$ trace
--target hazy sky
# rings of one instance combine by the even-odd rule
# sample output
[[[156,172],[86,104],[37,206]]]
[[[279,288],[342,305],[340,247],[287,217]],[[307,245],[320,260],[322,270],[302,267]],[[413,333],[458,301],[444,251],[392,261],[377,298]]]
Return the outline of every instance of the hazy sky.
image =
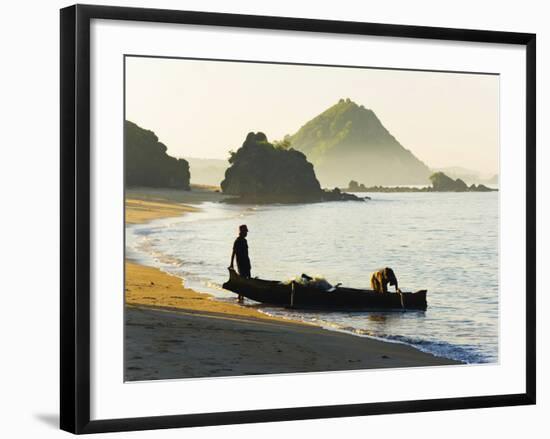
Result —
[[[126,57],[126,118],[155,133],[168,148],[168,153],[178,157],[227,158],[229,149],[237,150],[249,131],[263,131],[270,141],[282,139],[285,134],[293,134],[308,121],[343,98],[348,98],[374,111],[384,125],[402,145],[431,167],[460,166],[478,171],[487,176],[498,172],[498,136],[499,76],[483,75],[285,65],[170,59]]]

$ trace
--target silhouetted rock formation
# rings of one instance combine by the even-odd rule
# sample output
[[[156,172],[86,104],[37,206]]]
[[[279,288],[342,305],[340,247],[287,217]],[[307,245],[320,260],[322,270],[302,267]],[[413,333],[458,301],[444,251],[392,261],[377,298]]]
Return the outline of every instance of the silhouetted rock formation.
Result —
[[[356,195],[344,192],[343,192],[337,187],[331,190],[324,190],[324,194],[323,201],[353,201],[370,200],[371,198],[367,196],[361,197],[357,197]]]
[[[357,181],[351,180],[349,183],[348,188],[347,190],[351,192],[363,192],[367,190],[366,186],[362,183],[358,183]]]
[[[360,199],[355,196],[338,192],[327,192],[323,191],[315,175],[313,165],[307,161],[303,153],[290,148],[284,143],[276,145],[269,143],[265,134],[260,132],[256,133],[250,132],[241,148],[231,154],[229,161],[231,165],[225,172],[225,179],[220,183],[223,193],[240,197],[229,202],[256,203],[292,203]]]
[[[469,192],[485,192],[498,191],[498,189],[492,188],[490,188],[482,184],[478,184],[477,186],[474,184],[472,184],[468,189]]]
[[[468,190],[468,186],[466,184],[463,180],[459,178],[454,180],[449,177],[442,172],[436,172],[430,176],[430,180],[432,183],[433,191],[440,192],[463,192]]]
[[[469,185],[474,184],[485,184],[498,185],[499,181],[498,174],[493,175],[489,178],[483,178],[480,172],[470,169],[458,166],[451,166],[449,167],[437,168],[433,168],[431,172],[442,172],[449,177],[453,179],[457,179],[459,178]]]
[[[317,175],[323,186],[341,186],[351,177],[368,185],[391,185],[424,184],[432,171],[396,140],[382,124],[374,112],[359,105],[348,99],[342,99],[337,103],[307,123],[294,135],[284,138],[296,149],[304,153],[315,166]]]
[[[403,186],[391,187],[385,187],[379,185],[368,187],[353,180],[349,182],[348,188],[344,190],[351,192],[386,192],[390,193],[407,192],[486,192],[497,191],[497,189],[490,188],[481,184],[477,185],[473,184],[468,187],[465,182],[460,179],[453,180],[442,172],[438,172],[430,175],[430,181],[432,182],[432,186],[420,187],[407,187]]]
[[[190,175],[188,162],[183,159],[178,159],[170,156],[166,153],[167,147],[159,141],[157,136],[151,131],[144,129],[129,121],[125,121],[125,178],[127,186],[162,187],[189,190]]]

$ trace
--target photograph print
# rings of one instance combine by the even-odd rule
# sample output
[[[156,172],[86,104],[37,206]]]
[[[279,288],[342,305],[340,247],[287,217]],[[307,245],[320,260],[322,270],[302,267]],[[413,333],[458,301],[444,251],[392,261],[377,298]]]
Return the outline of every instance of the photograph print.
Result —
[[[124,380],[138,381],[421,367],[464,367],[499,362],[499,74],[393,69],[374,66],[333,66],[125,55],[124,63],[125,266],[124,317]]]

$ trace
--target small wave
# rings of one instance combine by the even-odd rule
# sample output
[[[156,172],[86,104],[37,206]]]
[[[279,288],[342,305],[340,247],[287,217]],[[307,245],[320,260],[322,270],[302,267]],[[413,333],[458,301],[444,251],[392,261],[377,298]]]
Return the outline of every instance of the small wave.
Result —
[[[155,232],[152,229],[148,228],[133,228],[131,232],[138,236],[147,236]]]
[[[412,346],[424,352],[430,353],[434,355],[459,361],[469,364],[490,363],[495,362],[498,360],[479,351],[477,347],[472,345],[457,345],[442,341],[435,341],[425,340],[400,336],[388,336],[387,339],[399,341]]]
[[[181,267],[184,265],[185,261],[175,256],[165,253],[161,251],[157,250],[153,243],[149,240],[142,240],[136,244],[135,248],[143,254],[144,253],[155,260],[157,262],[161,264],[176,267]]]
[[[308,323],[313,323],[327,330],[365,337],[381,341],[406,345],[411,346],[423,352],[431,354],[440,357],[458,361],[469,364],[488,363],[498,361],[496,359],[479,352],[475,346],[467,345],[458,345],[440,341],[433,341],[396,335],[379,334],[374,331],[340,324],[335,322],[328,322],[317,317],[301,315],[295,313],[285,315],[285,311],[279,311],[274,310],[262,310],[260,311],[270,316]]]

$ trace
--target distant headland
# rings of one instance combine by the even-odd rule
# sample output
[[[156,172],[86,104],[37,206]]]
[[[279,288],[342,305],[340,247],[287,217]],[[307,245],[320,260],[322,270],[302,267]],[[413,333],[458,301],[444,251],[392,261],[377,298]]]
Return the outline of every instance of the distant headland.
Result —
[[[402,146],[396,138],[387,130],[373,110],[364,107],[347,98],[339,101],[306,123],[295,134],[284,138],[297,150],[303,152],[314,166],[319,180],[324,187],[343,186],[349,179],[360,180],[367,185],[412,185],[423,184],[432,172],[428,166],[419,159],[409,150]]]
[[[477,185],[473,184],[469,186],[462,180],[459,178],[455,180],[449,177],[442,172],[436,172],[429,177],[429,178],[433,186],[417,187],[393,187],[375,186],[367,187],[363,184],[353,180],[350,181],[348,187],[344,190],[351,192],[386,192],[390,193],[405,192],[487,192],[498,191],[498,189],[488,187],[482,184]]]

